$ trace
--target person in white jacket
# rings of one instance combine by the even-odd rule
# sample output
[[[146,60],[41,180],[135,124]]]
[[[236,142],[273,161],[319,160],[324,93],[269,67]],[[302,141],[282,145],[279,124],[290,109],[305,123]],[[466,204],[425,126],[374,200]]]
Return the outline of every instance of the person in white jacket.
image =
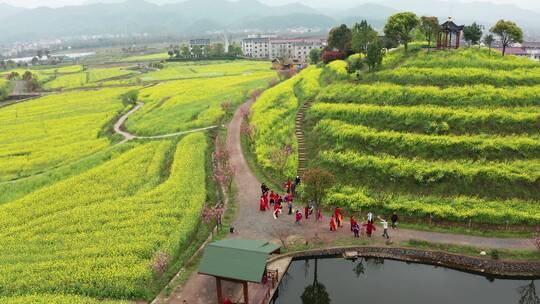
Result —
[[[384,219],[380,217],[378,217],[383,227],[383,234],[382,236],[387,238],[388,240],[390,237],[388,233],[388,222]]]

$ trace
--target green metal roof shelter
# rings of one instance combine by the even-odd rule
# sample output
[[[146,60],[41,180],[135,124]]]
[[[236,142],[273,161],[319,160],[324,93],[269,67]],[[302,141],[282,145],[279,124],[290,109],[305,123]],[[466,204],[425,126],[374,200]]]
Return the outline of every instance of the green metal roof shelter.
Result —
[[[216,278],[218,298],[219,304],[223,303],[221,284],[221,280],[225,280],[235,282],[242,283],[244,288],[244,303],[249,304],[247,282],[251,282],[260,284],[266,272],[267,260],[269,255],[280,251],[280,246],[266,241],[237,239],[227,239],[208,244],[205,250],[201,264],[198,273],[213,276]]]

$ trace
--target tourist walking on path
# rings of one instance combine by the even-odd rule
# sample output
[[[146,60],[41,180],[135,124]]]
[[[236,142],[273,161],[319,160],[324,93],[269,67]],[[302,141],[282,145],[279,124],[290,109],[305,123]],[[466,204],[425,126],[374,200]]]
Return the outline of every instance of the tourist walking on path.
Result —
[[[337,206],[334,211],[334,213],[335,221],[337,222],[337,226],[340,227],[342,226],[342,224],[340,220],[342,219],[340,207],[339,209],[339,206]]]
[[[335,217],[333,214],[330,219],[330,231],[336,231],[337,229],[336,224]]]
[[[306,205],[304,209],[305,216],[304,214],[304,216],[307,221],[309,218],[309,205]]]
[[[261,195],[260,202],[260,211],[266,211],[266,206],[265,204],[264,195]]]
[[[280,213],[281,213],[281,208],[280,210],[279,204],[275,204],[274,207],[273,215],[276,220],[278,218]]]
[[[268,193],[269,188],[263,183],[261,186],[261,191],[263,196],[267,191]]]
[[[298,175],[295,179],[295,181],[293,182],[291,191],[294,196],[296,196],[296,190],[298,186],[299,185],[301,180],[299,176]]]
[[[367,221],[373,223],[373,216],[372,212],[368,212],[367,217]]]
[[[286,188],[286,192],[289,193],[291,192],[291,182],[290,178],[289,178],[285,186]]]
[[[296,210],[296,214],[295,219],[296,219],[295,223],[297,224],[300,224],[300,222],[302,218],[302,214],[300,210],[298,209]]]
[[[374,230],[375,232],[376,230],[376,229],[374,225],[373,226],[373,222],[369,221],[368,220],[367,224],[363,225],[366,227],[366,233],[368,237],[372,237],[371,236]]]
[[[272,191],[274,190],[270,191],[270,205],[274,206],[274,205],[276,201],[276,197],[277,195]]]
[[[351,228],[354,234],[354,237],[359,238],[359,236],[360,228],[357,222],[355,222],[353,226]]]
[[[351,231],[353,231],[353,228],[355,224],[357,224],[356,220],[355,220],[354,216],[351,216],[350,219]]]
[[[285,201],[286,201],[289,208],[289,213],[287,214],[291,215],[292,214],[293,202],[293,198],[289,191],[285,197]]]
[[[380,217],[378,217],[380,221],[380,222],[383,226],[383,232],[382,236],[387,238],[388,240],[390,237],[388,233],[388,222],[384,219]]]
[[[397,228],[398,216],[395,211],[394,213],[393,211],[392,217],[391,215],[392,229],[396,229]]]

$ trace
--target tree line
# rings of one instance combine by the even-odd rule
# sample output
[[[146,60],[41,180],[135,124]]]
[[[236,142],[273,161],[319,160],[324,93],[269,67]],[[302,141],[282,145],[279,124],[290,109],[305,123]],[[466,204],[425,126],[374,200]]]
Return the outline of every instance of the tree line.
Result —
[[[383,30],[384,35],[380,35],[365,19],[351,28],[344,24],[334,28],[329,32],[327,49],[321,50],[312,50],[310,57],[311,63],[317,63],[321,60],[325,63],[338,59],[345,59],[354,54],[360,54],[360,59],[368,65],[370,70],[376,70],[381,65],[386,49],[394,48],[400,45],[404,46],[405,53],[407,52],[409,43],[413,41],[424,40],[428,43],[428,50],[432,48],[432,43],[442,30],[439,19],[433,16],[425,16],[419,17],[411,12],[403,12],[392,15],[388,19]],[[490,49],[496,41],[502,48],[503,57],[506,52],[506,48],[514,44],[523,42],[523,31],[514,21],[500,20],[490,28],[488,33],[484,33],[484,27],[476,22],[463,28],[463,39],[471,45],[480,45],[481,40]]]

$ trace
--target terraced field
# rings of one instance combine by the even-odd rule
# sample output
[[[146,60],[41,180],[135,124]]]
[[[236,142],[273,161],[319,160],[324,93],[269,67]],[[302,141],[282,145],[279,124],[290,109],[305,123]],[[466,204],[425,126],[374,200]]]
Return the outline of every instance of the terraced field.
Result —
[[[540,66],[531,61],[475,50],[461,50],[445,52],[418,53],[397,68],[364,75],[359,83],[339,81],[322,88],[308,114],[309,140],[313,166],[323,166],[334,172],[340,183],[331,192],[328,203],[353,209],[370,208],[421,217],[433,216],[439,219],[492,224],[540,225],[540,97]]]

